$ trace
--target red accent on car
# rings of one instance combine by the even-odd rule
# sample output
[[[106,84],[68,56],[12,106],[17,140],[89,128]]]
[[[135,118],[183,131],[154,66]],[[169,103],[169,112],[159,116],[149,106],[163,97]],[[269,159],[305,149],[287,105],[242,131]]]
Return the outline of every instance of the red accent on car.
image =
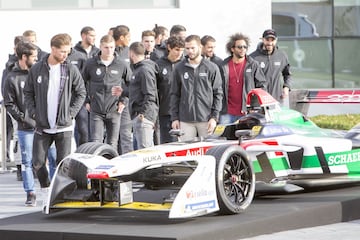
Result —
[[[109,177],[108,173],[106,172],[91,172],[93,173],[88,173],[87,176],[87,178],[92,179],[108,179]]]

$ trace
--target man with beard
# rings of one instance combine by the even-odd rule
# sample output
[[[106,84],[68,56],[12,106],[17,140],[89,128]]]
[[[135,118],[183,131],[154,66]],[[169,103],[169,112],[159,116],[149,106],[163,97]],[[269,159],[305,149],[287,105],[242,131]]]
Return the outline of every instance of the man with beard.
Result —
[[[256,61],[251,57],[246,54],[249,46],[249,38],[241,33],[237,33],[230,36],[229,40],[226,45],[226,49],[230,56],[225,59],[221,65],[223,84],[222,86],[224,91],[223,103],[220,118],[220,123],[225,124],[234,122],[246,113],[246,99],[248,92],[254,88],[261,88],[266,89],[266,80],[264,74],[257,61]]]
[[[4,101],[7,112],[17,121],[17,131],[19,143],[21,151],[21,173],[23,181],[23,187],[27,196],[25,204],[27,206],[36,206],[35,183],[32,168],[32,152],[34,132],[35,122],[29,115],[25,105],[23,89],[27,80],[28,72],[31,67],[37,60],[37,46],[29,42],[20,41],[15,48],[16,54],[18,58],[10,72],[7,74],[4,89]]]
[[[184,134],[179,138],[183,141],[191,140],[196,137],[205,137],[213,132],[217,124],[222,104],[222,100],[223,94],[221,77],[219,69],[217,65],[201,56],[202,49],[200,37],[197,35],[191,35],[185,38],[185,47],[186,57],[174,67],[173,81],[171,85],[171,106],[170,110],[173,129],[180,129]]]
[[[262,68],[264,73],[267,80],[267,89],[270,94],[277,100],[281,102],[286,98],[287,98],[291,87],[291,79],[290,66],[287,55],[282,51],[278,49],[277,42],[277,35],[275,31],[270,29],[264,31],[262,38],[262,41],[254,52],[249,55],[260,63],[260,67]],[[282,74],[283,79],[280,78]]]
[[[70,154],[71,150],[71,143],[73,127],[73,120],[83,104],[86,96],[86,91],[83,80],[79,71],[76,66],[66,61],[68,55],[71,49],[71,37],[66,33],[53,36],[50,43],[51,49],[50,53],[31,68],[24,88],[25,102],[30,115],[36,122],[32,153],[33,165],[36,171],[43,193],[47,193],[47,189],[50,184],[49,177],[49,173],[46,166],[46,158],[48,150],[52,143],[55,142],[56,152],[56,161],[57,165],[66,156]]]

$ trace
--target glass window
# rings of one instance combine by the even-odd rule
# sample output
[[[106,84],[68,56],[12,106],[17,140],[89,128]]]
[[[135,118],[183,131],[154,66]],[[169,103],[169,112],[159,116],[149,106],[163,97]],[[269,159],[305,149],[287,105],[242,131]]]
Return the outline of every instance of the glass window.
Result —
[[[279,39],[278,43],[279,49],[283,50],[287,55],[290,62],[293,82],[292,83],[292,88],[296,89],[317,88],[332,88],[331,59],[332,59],[331,52],[331,39],[316,39],[312,40],[308,39],[296,40],[283,40]]]
[[[334,0],[334,31],[335,36],[360,36],[360,0]]]
[[[360,56],[358,52],[358,48],[360,45],[360,39],[337,39],[334,41],[335,63],[335,88],[360,88],[360,70],[359,66],[360,60]]]
[[[281,37],[304,37],[331,36],[332,32],[331,25],[332,20],[331,17],[331,0],[308,1],[304,1],[286,0],[288,1],[272,0],[273,28],[280,33],[285,35],[278,35]]]

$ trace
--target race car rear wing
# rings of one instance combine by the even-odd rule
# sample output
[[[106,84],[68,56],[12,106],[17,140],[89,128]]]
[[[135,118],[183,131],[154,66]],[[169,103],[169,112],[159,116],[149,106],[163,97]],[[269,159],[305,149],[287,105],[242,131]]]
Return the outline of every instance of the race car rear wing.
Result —
[[[313,103],[320,104],[326,103],[327,104],[360,104],[360,89],[305,89],[307,90],[299,89],[295,89],[290,92],[289,105],[290,108],[298,111],[306,115],[309,109],[309,105]]]

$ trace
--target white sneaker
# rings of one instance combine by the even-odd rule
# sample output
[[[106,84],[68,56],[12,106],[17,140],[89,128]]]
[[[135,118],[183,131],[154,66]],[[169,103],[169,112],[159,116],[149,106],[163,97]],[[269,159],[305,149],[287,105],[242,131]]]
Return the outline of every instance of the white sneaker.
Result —
[[[45,212],[47,201],[49,189],[48,187],[46,188],[41,188],[40,191],[40,201],[42,201],[42,211]]]

